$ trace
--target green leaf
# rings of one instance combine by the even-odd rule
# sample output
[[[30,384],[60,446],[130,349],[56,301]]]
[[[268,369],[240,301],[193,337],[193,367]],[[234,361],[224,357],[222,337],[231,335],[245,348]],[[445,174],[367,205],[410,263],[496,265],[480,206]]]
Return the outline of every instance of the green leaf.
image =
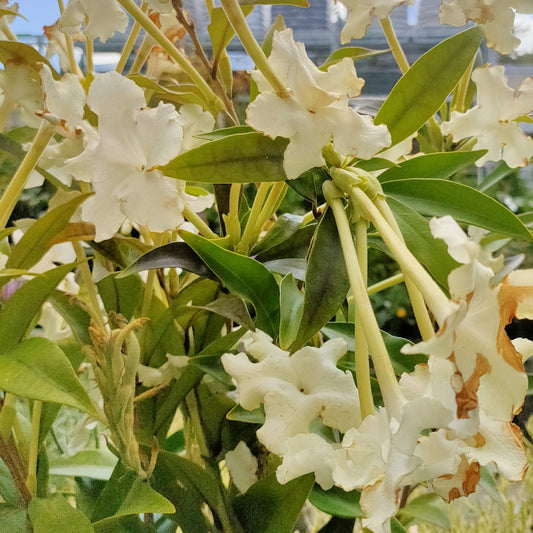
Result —
[[[234,500],[234,509],[245,530],[257,533],[291,533],[297,518],[309,494],[314,482],[314,476],[311,474],[297,478],[281,486],[276,479],[275,474],[271,474],[250,487],[247,492]]]
[[[202,133],[197,135],[198,138],[207,140],[211,141],[216,140],[237,134],[252,133],[256,131],[249,126],[243,125],[238,126],[234,126],[215,130],[208,132]]]
[[[34,48],[31,45],[16,41],[1,40],[0,43],[0,60],[4,65],[9,62],[12,62],[16,64],[24,64],[38,72],[38,63],[45,63],[50,69],[55,80],[59,80],[61,77],[52,66],[49,61],[45,58]]]
[[[50,533],[56,531],[66,533],[94,533],[94,530],[89,520],[85,514],[71,506],[63,496],[57,494],[49,498],[33,498],[28,507],[28,513],[32,523],[34,533]]]
[[[262,262],[267,262],[280,259],[302,258],[303,259],[307,257],[311,241],[315,233],[317,225],[314,222],[301,228],[292,236],[285,241],[276,246],[257,255],[256,259]]]
[[[447,512],[445,504],[441,498],[435,493],[428,494],[423,494],[409,501],[399,512],[399,516],[403,519],[413,519],[417,522],[426,522],[448,530],[452,527],[449,516]]]
[[[448,288],[448,277],[451,271],[460,265],[448,254],[447,246],[443,240],[434,238],[430,229],[429,222],[422,216],[408,206],[392,197],[388,197],[388,204],[392,211],[399,226],[404,239],[409,249],[413,254],[426,268],[431,274],[443,287]]]
[[[469,167],[487,151],[462,152],[452,152],[434,153],[422,155],[407,160],[401,163],[397,166],[393,167],[382,173],[379,177],[380,182],[384,182],[397,179],[430,178],[446,179],[461,170]]]
[[[376,50],[360,47],[343,47],[333,52],[319,68],[323,71],[326,71],[330,66],[335,64],[347,57],[355,61],[367,57],[378,55],[389,52],[389,49],[381,50]]]
[[[54,308],[63,318],[68,324],[79,343],[83,345],[92,343],[88,330],[91,318],[89,314],[80,304],[81,302],[74,297],[66,294],[58,290],[53,290],[48,299]]]
[[[274,338],[278,335],[279,327],[279,288],[272,273],[263,265],[253,259],[224,249],[202,237],[191,233],[181,231],[180,234],[184,240],[201,258],[207,265],[221,280],[232,293],[252,303],[256,311],[256,326]]]
[[[50,294],[60,282],[78,263],[73,263],[58,267],[26,282],[8,299],[0,309],[0,345],[2,350],[9,350],[17,345],[25,336],[39,310]]]
[[[283,138],[271,139],[260,133],[254,132],[228,136],[210,142],[188,151],[173,160],[160,169],[167,176],[179,179],[207,183],[241,183],[281,181],[287,179],[283,167],[283,159],[288,140]]]
[[[5,504],[0,504],[0,533],[28,533],[27,524],[27,513],[25,508],[15,508]]]
[[[315,484],[309,496],[309,501],[321,511],[331,515],[347,518],[363,518],[363,512],[359,503],[360,497],[360,492],[355,490],[347,492],[337,487],[333,487],[325,492],[319,485]]]
[[[312,168],[301,175],[296,179],[287,181],[287,184],[300,195],[316,205],[320,204],[325,202],[322,191],[322,185],[329,177],[324,168]]]
[[[390,522],[391,528],[391,533],[407,533],[407,531],[398,519],[392,517]]]
[[[417,131],[420,127],[438,111],[442,104],[457,84],[476,53],[483,37],[483,32],[480,27],[476,26],[443,41],[420,57],[400,79],[394,87],[375,118],[374,124],[386,124],[391,134],[393,146]]]
[[[213,59],[214,64],[220,63],[219,62],[221,55],[235,35],[235,32],[222,7],[216,7],[211,10],[210,14],[211,20],[207,28],[211,39]],[[245,17],[254,9],[247,7],[242,10]]]
[[[175,511],[174,505],[163,496],[150,487],[147,481],[142,479],[134,472],[128,470],[119,462],[116,466],[111,477],[99,497],[95,506],[92,521],[95,527],[115,522],[122,517],[129,515],[137,515],[143,513],[171,513]]]
[[[188,244],[181,242],[174,242],[156,248],[144,254],[117,276],[119,278],[127,276],[133,273],[156,268],[181,268],[200,276],[212,279],[218,279]]]
[[[280,332],[279,336],[281,349],[287,350],[294,341],[296,337],[303,313],[304,297],[298,288],[292,274],[288,274],[280,281]]]
[[[26,340],[14,348],[0,354],[0,389],[20,397],[72,406],[97,418],[99,416],[88,395],[78,379],[69,361],[63,352],[58,346],[47,339],[37,337]]]
[[[113,312],[122,314],[126,319],[131,320],[140,304],[144,290],[144,285],[139,276],[133,276],[123,279],[116,275],[109,275],[102,279],[97,283],[97,287],[107,312]]]
[[[254,325],[247,308],[243,301],[235,295],[230,294],[228,295],[223,295],[216,300],[204,306],[189,306],[193,308],[203,309],[220,315],[248,329],[253,330],[255,329]]]
[[[263,405],[256,409],[251,411],[245,410],[241,405],[237,405],[232,409],[230,410],[226,416],[227,420],[237,421],[246,423],[257,424],[261,424],[261,425],[265,423],[265,413]]]
[[[459,183],[445,180],[431,179],[415,179],[411,180],[396,180],[383,183],[383,189],[385,193],[404,203],[411,208],[426,216],[439,216],[450,215],[460,222],[473,225],[520,239],[533,240],[530,230],[522,223],[520,219],[501,203],[475,189]]]
[[[501,161],[483,180],[476,188],[481,192],[485,192],[498,183],[503,179],[509,175],[518,171],[516,168],[511,168],[503,161]]]
[[[70,457],[58,457],[50,461],[49,470],[51,475],[78,477],[83,477],[101,480],[108,480],[110,477],[117,463],[117,458],[112,454],[102,449],[97,449],[93,450],[83,450]]]
[[[66,227],[75,211],[91,194],[82,194],[50,211],[46,215],[35,221],[25,233],[14,248],[6,263],[6,268],[12,268],[29,269],[37,263],[51,246],[50,241],[61,231]]]
[[[255,245],[251,251],[251,256],[265,251],[282,243],[295,234],[297,230],[301,227],[303,220],[303,216],[287,213],[283,213],[276,221],[272,227],[264,237]]]
[[[137,86],[153,91],[154,96],[160,97],[166,101],[176,102],[182,104],[191,104],[202,105],[204,98],[201,92],[196,85],[183,83],[179,85],[167,85],[163,87],[153,80],[139,74],[134,74],[128,76]]]
[[[302,318],[296,339],[291,347],[291,352],[299,349],[335,315],[345,298],[349,288],[349,283],[345,264],[337,229],[332,211],[328,209],[319,223],[309,257],[305,285],[304,306]]]
[[[266,261],[264,264],[270,271],[284,276],[290,274],[292,274],[294,278],[300,281],[305,281],[305,277],[307,268],[307,261],[302,258],[294,258],[290,259],[278,259],[270,261]]]

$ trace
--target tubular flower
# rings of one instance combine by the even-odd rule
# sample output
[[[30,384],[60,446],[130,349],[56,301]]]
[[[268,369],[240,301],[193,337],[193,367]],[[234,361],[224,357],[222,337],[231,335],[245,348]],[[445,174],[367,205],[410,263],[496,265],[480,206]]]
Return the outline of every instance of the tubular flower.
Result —
[[[83,31],[90,40],[94,40],[98,38],[104,43],[117,32],[123,33],[127,27],[128,21],[128,17],[116,0],[70,0],[59,20],[59,26],[60,30],[69,35],[73,35],[77,33],[85,22],[87,17],[87,22]]]
[[[391,11],[402,4],[414,5],[414,0],[340,0],[346,7],[348,11],[348,17],[345,25],[340,34],[340,39],[342,44],[348,43],[353,39],[360,39],[364,37],[368,28],[371,24],[374,18],[382,19],[388,16]]]
[[[464,26],[469,20],[481,25],[484,30],[488,46],[503,54],[509,54],[520,44],[520,40],[513,35],[513,28],[515,17],[515,11],[523,14],[533,13],[533,4],[528,0],[454,0],[450,2],[443,0],[439,10],[439,17],[441,24],[449,24],[455,26]]]
[[[332,140],[335,149],[343,154],[368,159],[391,143],[390,135],[385,125],[375,126],[370,117],[360,115],[349,106],[349,98],[360,94],[364,81],[357,77],[352,60],[345,58],[324,72],[318,69],[307,56],[303,43],[295,43],[290,28],[274,34],[271,54],[268,60],[270,66],[283,85],[288,89],[288,94],[277,94],[260,71],[252,71],[251,75],[256,82],[261,93],[249,106],[247,112],[247,122],[254,128],[273,138],[284,137],[290,141],[284,155],[284,169],[289,179],[294,179],[310,168],[325,164],[321,150]]]
[[[533,155],[533,140],[524,133],[517,122],[520,118],[533,112],[533,78],[526,79],[520,87],[517,93],[507,85],[503,66],[477,68],[471,75],[477,86],[477,105],[463,114],[454,111],[449,122],[442,123],[442,131],[446,134],[450,134],[457,140],[475,136],[476,140],[475,149],[486,149],[487,153],[476,162],[476,166],[482,166],[488,161],[496,161],[503,160],[511,167],[519,167],[528,165],[530,159]]]
[[[324,425],[338,429],[343,432],[360,423],[357,391],[351,373],[336,369],[336,363],[346,352],[346,343],[340,339],[328,341],[321,348],[305,347],[291,355],[272,344],[271,339],[263,333],[250,335],[244,347],[247,353],[258,362],[252,362],[246,353],[242,352],[236,355],[226,354],[222,356],[222,362],[226,371],[234,378],[238,386],[239,403],[244,409],[253,410],[264,404],[265,414],[265,423],[257,432],[258,437],[272,452],[283,455],[285,442],[288,438],[301,433],[308,433],[310,424],[319,416]]]
[[[92,182],[96,194],[84,203],[82,214],[84,219],[96,224],[96,237],[98,241],[109,238],[118,230],[125,218],[156,232],[177,228],[182,223],[183,200],[176,189],[174,181],[164,177],[158,167],[167,163],[180,153],[183,132],[178,115],[173,105],[160,103],[158,107],[143,109],[146,104],[143,91],[131,81],[115,72],[97,75],[89,90],[88,105],[99,117],[98,142],[90,146],[78,157],[70,160],[70,169],[80,180]]]

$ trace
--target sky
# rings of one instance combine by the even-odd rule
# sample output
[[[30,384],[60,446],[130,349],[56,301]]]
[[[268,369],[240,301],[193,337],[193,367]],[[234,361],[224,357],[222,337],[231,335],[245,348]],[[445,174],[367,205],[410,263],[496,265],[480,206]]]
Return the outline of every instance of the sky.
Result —
[[[57,1],[53,0],[17,0],[19,5],[19,13],[25,16],[28,20],[19,17],[10,25],[14,32],[18,34],[42,34],[42,29],[43,25],[52,25],[59,17],[59,10]]]

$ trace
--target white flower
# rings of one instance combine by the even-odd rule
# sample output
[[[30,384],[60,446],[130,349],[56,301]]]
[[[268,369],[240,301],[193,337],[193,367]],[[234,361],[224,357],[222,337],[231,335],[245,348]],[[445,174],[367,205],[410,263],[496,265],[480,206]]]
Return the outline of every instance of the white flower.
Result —
[[[450,2],[443,0],[439,10],[439,16],[441,24],[448,24],[456,26],[466,25],[469,20],[482,25],[487,39],[487,45],[503,54],[509,54],[520,44],[520,40],[513,35],[513,27],[516,11],[520,13],[533,13],[533,5],[530,0],[454,0]]]
[[[257,481],[257,475],[258,463],[257,459],[252,453],[244,441],[240,441],[237,445],[234,450],[228,451],[225,456],[225,462],[234,484],[241,493],[245,493],[251,485]]]
[[[503,160],[511,167],[526,166],[533,155],[533,140],[524,134],[516,120],[533,112],[533,78],[526,79],[522,84],[517,93],[507,85],[503,66],[476,68],[471,77],[477,86],[477,105],[464,114],[453,112],[450,121],[442,124],[442,131],[446,134],[451,134],[455,140],[473,137],[477,139],[475,149],[485,149],[489,152],[476,162],[476,166],[482,166],[488,161],[496,161]]]
[[[184,369],[189,363],[189,357],[185,356],[174,356],[170,354],[166,354],[167,362],[158,368],[155,368],[140,364],[137,370],[139,381],[142,384],[146,387],[153,387],[167,383],[169,383],[173,379],[178,379],[182,374]]]
[[[393,9],[403,4],[413,5],[415,0],[339,0],[345,5],[348,10],[348,17],[345,25],[340,34],[340,39],[342,44],[348,43],[353,39],[358,39],[363,38],[367,30],[374,18],[381,19],[386,18]]]
[[[94,40],[98,37],[103,43],[116,32],[123,33],[127,27],[128,21],[127,15],[116,0],[69,0],[68,4],[59,20],[59,28],[65,33],[69,35],[73,35],[80,30],[87,17],[88,21],[83,31],[90,40]]]
[[[93,182],[95,193],[83,206],[83,218],[96,224],[96,240],[100,241],[112,237],[126,218],[155,232],[177,228],[183,221],[182,213],[184,201],[178,192],[174,181],[164,177],[158,167],[167,163],[179,154],[183,135],[182,128],[179,123],[179,116],[172,105],[160,103],[157,108],[143,108],[146,104],[142,90],[131,81],[115,72],[96,75],[89,91],[88,104],[99,117],[99,141],[95,146],[90,146],[79,156],[70,161],[69,169],[79,179]]]
[[[284,453],[285,442],[289,437],[302,433],[308,433],[310,423],[319,416],[324,425],[338,429],[343,432],[360,423],[359,405],[357,391],[351,374],[337,369],[336,363],[346,352],[346,343],[341,339],[330,340],[319,348],[304,347],[292,355],[276,347],[266,335],[251,334],[246,347],[247,353],[259,362],[253,363],[243,351],[237,355],[225,354],[221,358],[225,370],[234,378],[238,385],[239,402],[244,409],[253,410],[264,404],[265,412],[265,423],[257,432],[258,437],[270,450],[279,455]]]
[[[163,14],[173,14],[175,18],[175,13],[173,5],[171,0],[148,0],[149,6],[154,10]]]
[[[352,60],[345,58],[322,73],[308,58],[303,44],[295,42],[290,29],[274,33],[272,51],[268,61],[273,71],[290,94],[277,94],[259,71],[250,72],[261,93],[249,106],[247,112],[247,122],[254,128],[273,138],[280,136],[290,140],[284,155],[284,169],[289,179],[293,179],[312,167],[323,165],[322,148],[332,140],[335,149],[343,154],[368,159],[392,141],[385,125],[375,126],[370,117],[360,115],[349,106],[349,98],[359,95],[364,83],[357,75]]]
[[[54,55],[58,55],[61,70],[65,72],[69,71],[71,67],[69,58],[66,38],[65,33],[59,29],[59,19],[55,24],[48,26],[43,26],[44,33],[48,40],[48,44],[45,59],[51,59]],[[72,36],[74,41],[82,41],[85,39],[84,35],[79,32],[77,32]]]

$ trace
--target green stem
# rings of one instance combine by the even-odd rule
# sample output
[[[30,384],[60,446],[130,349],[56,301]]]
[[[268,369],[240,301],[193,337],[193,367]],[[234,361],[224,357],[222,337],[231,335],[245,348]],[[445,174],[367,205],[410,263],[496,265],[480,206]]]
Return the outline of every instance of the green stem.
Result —
[[[138,36],[140,32],[141,27],[138,22],[135,22],[132,28],[127,40],[125,44],[118,62],[116,66],[115,71],[121,74],[130,56]]]
[[[11,436],[14,421],[16,417],[16,398],[13,394],[5,393],[3,402],[0,413],[0,437],[6,441],[8,441]]]
[[[367,293],[366,286],[360,268],[347,216],[342,201],[343,194],[332,182],[326,181],[323,186],[324,195],[334,214],[351,289],[354,296],[357,315],[363,326],[370,350],[374,367],[382,393],[385,405],[391,417],[397,415],[404,402],[404,398],[400,389],[369,298]]]
[[[234,244],[240,241],[241,237],[241,228],[239,216],[239,209],[242,186],[240,182],[231,184],[229,199],[229,210],[227,216],[225,217],[226,233]]]
[[[363,419],[367,416],[375,413],[371,386],[368,344],[366,337],[364,324],[356,310],[355,319],[355,367],[357,386],[360,404],[361,418]],[[355,224],[355,239],[356,253],[359,267],[365,288],[367,284],[368,270],[368,261],[367,222],[363,219],[359,219]]]
[[[289,91],[279,79],[272,69],[264,52],[257,42],[250,29],[240,6],[237,0],[221,0],[221,4],[235,32],[238,36],[244,48],[257,67],[265,77],[274,90],[279,96],[284,97],[289,95]]]
[[[455,97],[452,102],[452,110],[459,111],[457,112],[464,113],[466,110],[466,98],[470,81],[472,71],[475,60],[475,56],[471,61],[468,67],[463,74],[456,88],[455,93]]]
[[[93,49],[93,41],[87,38],[86,41],[86,53],[87,69],[87,73],[89,74],[94,73]]]
[[[241,239],[237,247],[238,252],[246,254],[249,249],[258,219],[261,213],[266,196],[271,187],[271,183],[263,182],[259,186],[256,195]]]
[[[218,110],[225,110],[224,102],[215,94],[198,71],[194,67],[187,58],[164,34],[135,3],[134,0],[117,0],[145,30],[169,55],[173,59],[182,67],[184,71],[197,86],[203,95],[209,107]]]
[[[133,63],[129,71],[129,75],[138,74],[141,70],[149,55],[153,45],[151,39],[145,35],[141,44],[137,52]]]
[[[141,311],[141,317],[150,317],[150,312],[152,304],[152,300],[156,278],[157,278],[157,270],[155,269],[148,270],[147,278],[144,291],[142,304]],[[160,246],[162,242],[163,235],[161,234],[155,236],[153,243],[155,247]]]
[[[28,463],[28,470],[26,484],[33,497],[35,497],[37,488],[37,464],[39,448],[40,423],[42,408],[42,401],[35,400],[33,404],[31,436]]]
[[[214,233],[199,215],[193,211],[186,205],[183,210],[183,216],[196,227],[203,236],[210,239],[214,239],[220,237],[215,233]]]
[[[360,188],[353,186],[353,198],[358,204],[366,219],[372,222],[382,238],[393,254],[405,275],[410,277],[414,281],[437,320],[438,324],[442,326],[453,305],[438,285],[422,266],[390,226],[374,204]]]
[[[27,153],[0,200],[0,230],[4,229],[18,201],[30,174],[35,167],[48,143],[54,134],[54,129],[47,121],[43,120],[30,149]]]
[[[392,53],[403,75],[409,69],[409,64],[402,47],[399,42],[391,22],[390,17],[386,17],[380,20],[380,22],[389,45]]]
[[[105,326],[105,321],[102,314],[98,298],[98,294],[96,288],[83,246],[79,241],[73,241],[72,244],[76,256],[76,260],[80,262],[79,267],[83,286],[87,294],[91,317],[96,321],[99,327],[104,328]]]
[[[404,277],[403,273],[399,273],[374,284],[368,287],[367,292],[370,295],[378,293],[384,290],[400,283],[404,282]]]
[[[423,340],[427,341],[434,336],[434,330],[433,323],[430,317],[423,297],[416,285],[411,277],[405,275],[405,283],[415,318]],[[374,201],[375,205],[401,241],[405,243],[401,231],[391,210],[385,199],[382,195],[378,195]]]
[[[251,243],[255,243],[261,232],[265,224],[273,215],[285,195],[288,186],[284,181],[275,183],[271,189],[258,217],[252,234]]]

